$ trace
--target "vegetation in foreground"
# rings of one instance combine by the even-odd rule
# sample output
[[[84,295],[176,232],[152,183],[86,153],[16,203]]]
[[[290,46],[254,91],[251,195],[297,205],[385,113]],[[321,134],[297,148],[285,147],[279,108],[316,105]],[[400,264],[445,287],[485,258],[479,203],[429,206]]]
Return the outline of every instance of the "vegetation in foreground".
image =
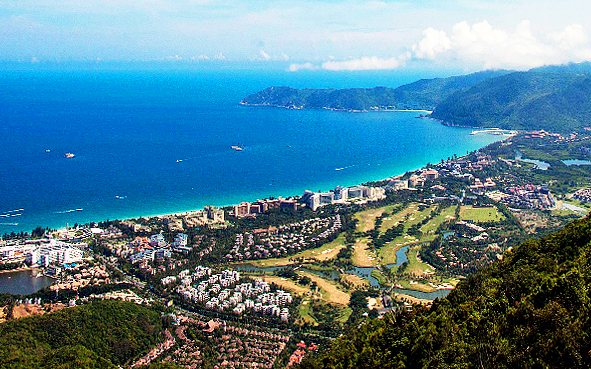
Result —
[[[0,325],[0,368],[115,368],[128,362],[153,346],[158,342],[163,328],[160,314],[151,309],[131,303],[105,300],[82,306],[62,310],[55,313],[9,321]]]

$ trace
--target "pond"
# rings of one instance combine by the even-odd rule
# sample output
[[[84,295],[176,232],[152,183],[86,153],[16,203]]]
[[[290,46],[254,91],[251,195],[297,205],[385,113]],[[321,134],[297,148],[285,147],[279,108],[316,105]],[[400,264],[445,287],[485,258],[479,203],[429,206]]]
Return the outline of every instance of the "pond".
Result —
[[[534,164],[537,170],[538,169],[543,170],[547,170],[549,169],[551,165],[550,164],[543,161],[531,159],[523,159],[523,155],[521,152],[517,151],[516,152],[515,160],[518,161]]]
[[[29,295],[53,284],[56,280],[42,275],[38,276],[39,271],[35,270],[22,270],[20,271],[0,273],[0,293],[6,293],[22,295]]]
[[[432,292],[428,292],[430,293],[418,291],[406,289],[395,288],[391,291],[398,293],[412,296],[421,299],[433,300],[436,298],[442,298],[448,295],[451,290],[447,289],[448,290],[439,290]]]
[[[591,161],[589,160],[571,159],[567,160],[563,160],[562,162],[566,165],[568,166],[575,165],[577,166],[582,165],[591,165]]]

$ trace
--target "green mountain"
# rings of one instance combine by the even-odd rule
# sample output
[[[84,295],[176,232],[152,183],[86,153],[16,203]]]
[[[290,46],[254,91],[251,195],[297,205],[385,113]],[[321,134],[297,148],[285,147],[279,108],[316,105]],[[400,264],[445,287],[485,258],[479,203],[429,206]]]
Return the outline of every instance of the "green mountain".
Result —
[[[287,87],[271,87],[247,97],[240,103],[247,105],[255,105],[291,108],[318,108],[355,111],[366,111],[378,109],[422,109],[433,110],[431,117],[441,120],[444,124],[471,127],[495,127],[509,129],[537,130],[542,129],[555,132],[569,132],[591,126],[591,62],[541,67],[525,72],[489,71],[454,77],[422,80],[396,88],[380,87],[364,89],[298,89]]]
[[[116,301],[100,301],[87,305],[64,309],[54,313],[9,321],[0,325],[0,368],[117,368],[155,345],[159,341],[162,328],[160,314],[150,309],[131,303]]]
[[[571,73],[580,74],[584,73],[589,74],[591,73],[591,62],[587,62],[575,63],[571,63],[560,65],[552,65],[535,68],[529,71],[535,72],[556,73]]]
[[[464,91],[457,92],[438,104],[431,116],[451,125],[479,127],[496,127],[508,129],[544,129],[550,131],[569,132],[587,126],[591,126],[591,77],[587,74],[536,72],[517,72],[486,80]]]
[[[539,240],[529,240],[505,254],[503,259],[462,282],[445,298],[434,302],[431,308],[418,308],[409,313],[399,312],[354,328],[332,343],[330,350],[304,362],[301,368],[539,368],[591,368],[591,219],[587,218],[570,224],[561,231]]]
[[[363,110],[395,108],[402,109],[409,108],[432,109],[441,101],[456,92],[465,90],[485,80],[508,73],[507,71],[486,71],[463,76],[432,79],[425,79],[393,89],[386,87],[343,89],[298,89],[287,87],[269,87],[264,90],[246,97],[241,103],[245,105],[257,105],[290,108],[319,108],[342,110]]]

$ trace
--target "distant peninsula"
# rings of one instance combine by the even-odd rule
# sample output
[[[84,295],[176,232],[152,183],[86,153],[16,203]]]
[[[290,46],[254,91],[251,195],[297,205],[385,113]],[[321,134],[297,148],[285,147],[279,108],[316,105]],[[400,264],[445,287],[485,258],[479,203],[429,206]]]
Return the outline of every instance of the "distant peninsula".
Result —
[[[367,88],[335,89],[298,89],[281,86],[270,87],[244,98],[240,104],[244,105],[267,106],[295,109],[324,109],[348,111],[363,111],[404,109],[433,110],[439,102],[456,92],[465,90],[485,80],[508,73],[508,71],[485,71],[464,76],[430,79],[424,79],[396,88],[383,87]]]
[[[279,107],[291,109],[323,109],[362,112],[381,110],[425,110],[431,112],[428,116],[448,125],[470,127],[495,127],[505,129],[537,130],[542,129],[557,132],[569,132],[590,129],[591,125],[591,63],[580,63],[551,68],[547,67],[537,68],[526,72],[500,71],[488,71],[446,78],[425,79],[395,88],[384,87],[340,89],[298,89],[281,86],[270,87],[248,96],[241,101],[242,105]]]

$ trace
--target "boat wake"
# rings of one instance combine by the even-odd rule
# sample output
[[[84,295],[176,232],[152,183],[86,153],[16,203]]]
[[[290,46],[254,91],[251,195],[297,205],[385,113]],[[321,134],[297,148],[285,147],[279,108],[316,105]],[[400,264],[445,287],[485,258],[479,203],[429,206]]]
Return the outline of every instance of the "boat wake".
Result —
[[[17,226],[20,224],[18,223],[0,223],[0,225],[5,226]]]
[[[22,214],[21,213],[17,213],[15,214],[0,214],[0,217],[7,218],[11,217],[15,217],[22,216]]]
[[[76,209],[72,209],[64,211],[59,211],[53,213],[57,214],[63,214],[75,212],[82,211],[84,210],[82,208],[78,208]]]
[[[180,159],[176,159],[175,161],[176,163],[180,163],[188,161],[198,160],[202,160],[210,158],[217,157],[225,155],[225,152],[215,152],[213,153],[191,157],[188,157]]]
[[[348,166],[339,168],[335,168],[335,171],[339,171],[347,169],[354,167],[355,167],[355,165],[352,165]]]

